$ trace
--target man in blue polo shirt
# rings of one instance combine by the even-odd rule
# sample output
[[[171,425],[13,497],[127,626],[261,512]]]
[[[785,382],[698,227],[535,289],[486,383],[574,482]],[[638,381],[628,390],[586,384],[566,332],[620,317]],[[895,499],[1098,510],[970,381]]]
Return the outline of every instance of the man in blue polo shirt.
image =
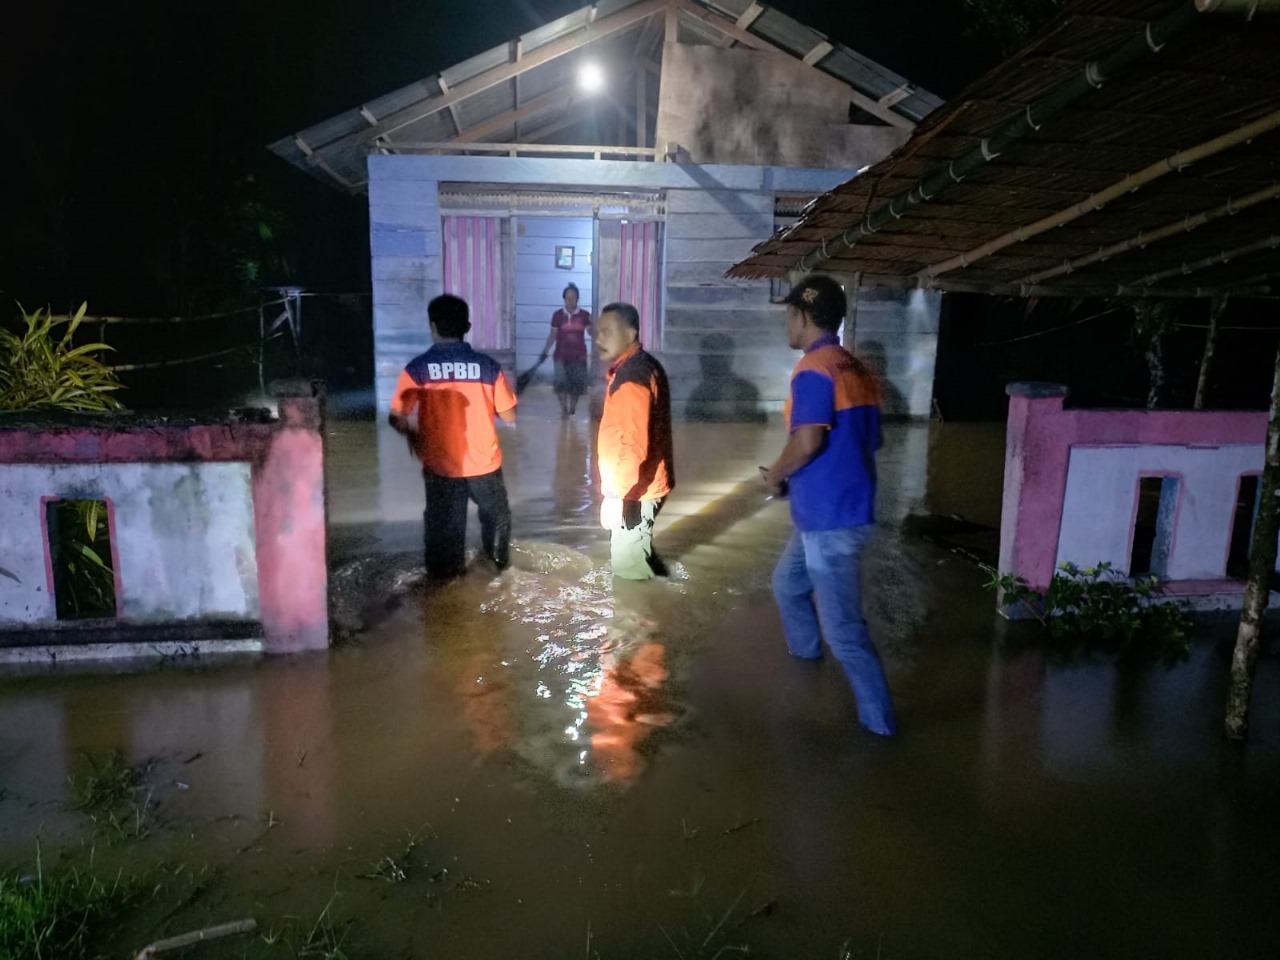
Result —
[[[882,665],[871,641],[861,608],[860,555],[873,528],[876,487],[875,454],[881,443],[878,383],[865,366],[841,346],[836,335],[845,312],[845,295],[839,284],[827,276],[811,275],[796,285],[786,299],[789,346],[805,352],[793,373],[786,409],[789,437],[782,453],[772,466],[762,469],[765,484],[774,495],[788,495],[795,531],[775,570],[772,583],[791,654],[801,659],[820,660],[823,636],[848,676],[856,698],[859,720],[870,732],[887,737],[896,733],[896,721]]]

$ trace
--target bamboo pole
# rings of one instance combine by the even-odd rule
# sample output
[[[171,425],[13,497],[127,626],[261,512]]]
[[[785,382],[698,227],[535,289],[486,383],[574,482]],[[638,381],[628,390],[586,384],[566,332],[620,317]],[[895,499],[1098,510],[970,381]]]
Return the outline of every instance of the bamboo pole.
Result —
[[[1228,298],[1226,294],[1213,299],[1210,306],[1209,322],[1193,406],[1197,410],[1203,409],[1207,393],[1208,384],[1211,373],[1220,320],[1225,310]]]
[[[1064,263],[1059,266],[1028,275],[1017,282],[1033,284],[1074,272],[1084,267],[1106,260],[1135,248],[1142,248],[1154,242],[1173,236],[1191,231],[1210,222],[1229,216],[1280,196],[1280,182],[1237,199],[1232,199],[1217,207],[1149,231],[1143,231],[1128,239],[1102,248],[1095,252]]]
[[[1224,264],[1235,258],[1246,255],[1280,247],[1280,235],[1274,233],[1264,238],[1187,263],[1149,274],[1135,281],[1132,286],[1146,287],[1172,277],[1186,275],[1208,268]]]
[[[1029,104],[1019,117],[956,159],[940,165],[910,188],[893,195],[886,203],[857,224],[799,259],[791,269],[807,273],[832,255],[855,245],[862,237],[871,235],[902,217],[907,209],[932,199],[976,169],[996,158],[1004,150],[1040,128],[1047,121],[1083,97],[1103,86],[1105,81],[1130,64],[1162,49],[1169,39],[1197,18],[1194,5],[1180,4],[1159,20],[1145,23],[1103,59],[1089,62],[1084,68],[1044,96]]]
[[[134,960],[150,960],[161,953],[180,949],[200,943],[229,936],[256,931],[257,923],[252,917],[241,920],[217,925],[155,942],[141,949],[135,956]]]
[[[1063,210],[1008,232],[971,250],[926,267],[920,274],[931,278],[974,263],[1013,244],[1020,243],[1100,209],[1110,202],[1156,180],[1177,172],[1188,165],[1221,153],[1280,127],[1280,110],[1276,110],[1248,124],[1162,159]]]
[[[1262,623],[1269,601],[1270,587],[1277,561],[1277,530],[1280,523],[1280,504],[1276,503],[1280,481],[1280,344],[1278,344],[1258,510],[1249,557],[1249,573],[1232,661],[1224,727],[1226,738],[1241,742],[1247,737],[1249,709],[1254,673],[1260,644]]]

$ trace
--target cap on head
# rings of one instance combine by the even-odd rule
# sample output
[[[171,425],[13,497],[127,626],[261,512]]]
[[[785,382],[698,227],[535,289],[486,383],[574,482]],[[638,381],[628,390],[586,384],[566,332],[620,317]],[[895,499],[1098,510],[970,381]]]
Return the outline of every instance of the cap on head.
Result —
[[[782,302],[795,307],[810,316],[817,326],[834,332],[839,326],[846,313],[846,296],[840,285],[828,275],[811,274],[797,282]]]

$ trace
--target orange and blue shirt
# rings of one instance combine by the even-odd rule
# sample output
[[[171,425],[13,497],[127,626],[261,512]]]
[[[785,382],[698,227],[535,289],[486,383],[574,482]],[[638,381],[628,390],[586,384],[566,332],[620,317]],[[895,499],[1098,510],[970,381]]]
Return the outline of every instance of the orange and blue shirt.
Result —
[[[401,374],[391,402],[391,413],[407,419],[417,413],[418,447],[425,469],[442,476],[456,478],[481,476],[499,470],[503,461],[493,417],[515,407],[518,399],[496,360],[476,351],[464,341],[450,341],[438,343],[409,363]]]
[[[816,457],[789,477],[789,496],[792,516],[798,530],[805,532],[848,528],[873,523],[876,491],[875,455],[882,442],[878,383],[868,369],[831,336],[821,338],[809,346],[793,372],[786,412],[789,432],[803,426],[819,426],[828,430],[826,442]]]

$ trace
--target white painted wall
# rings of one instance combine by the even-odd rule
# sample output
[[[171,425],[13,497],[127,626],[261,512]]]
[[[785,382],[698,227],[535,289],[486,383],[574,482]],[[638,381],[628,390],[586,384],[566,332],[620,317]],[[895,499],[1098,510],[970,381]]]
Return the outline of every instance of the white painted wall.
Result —
[[[1128,570],[1133,525],[1140,477],[1155,475],[1179,476],[1180,490],[1167,574],[1168,580],[1213,580],[1224,579],[1240,476],[1261,470],[1265,458],[1262,444],[1212,447],[1187,447],[1174,445],[1073,447],[1070,453],[1057,560],[1087,566],[1106,560],[1122,573]]]
[[[42,497],[110,500],[112,506],[123,619],[134,623],[206,618],[257,619],[259,607],[250,467],[244,463],[158,464],[48,465],[6,465],[0,497],[0,565],[9,575],[0,574],[0,623],[31,624],[56,621],[55,602],[49,591],[45,539],[41,521]]]
[[[595,315],[592,262],[594,221],[592,217],[539,217],[519,216],[516,220],[515,242],[516,366],[521,372],[535,363],[549,332],[552,314],[563,306],[562,293],[567,283],[574,282],[580,290],[580,306]],[[574,265],[572,270],[556,269],[554,259],[556,246],[574,247]],[[539,379],[551,380],[553,373],[550,360],[539,372]]]

